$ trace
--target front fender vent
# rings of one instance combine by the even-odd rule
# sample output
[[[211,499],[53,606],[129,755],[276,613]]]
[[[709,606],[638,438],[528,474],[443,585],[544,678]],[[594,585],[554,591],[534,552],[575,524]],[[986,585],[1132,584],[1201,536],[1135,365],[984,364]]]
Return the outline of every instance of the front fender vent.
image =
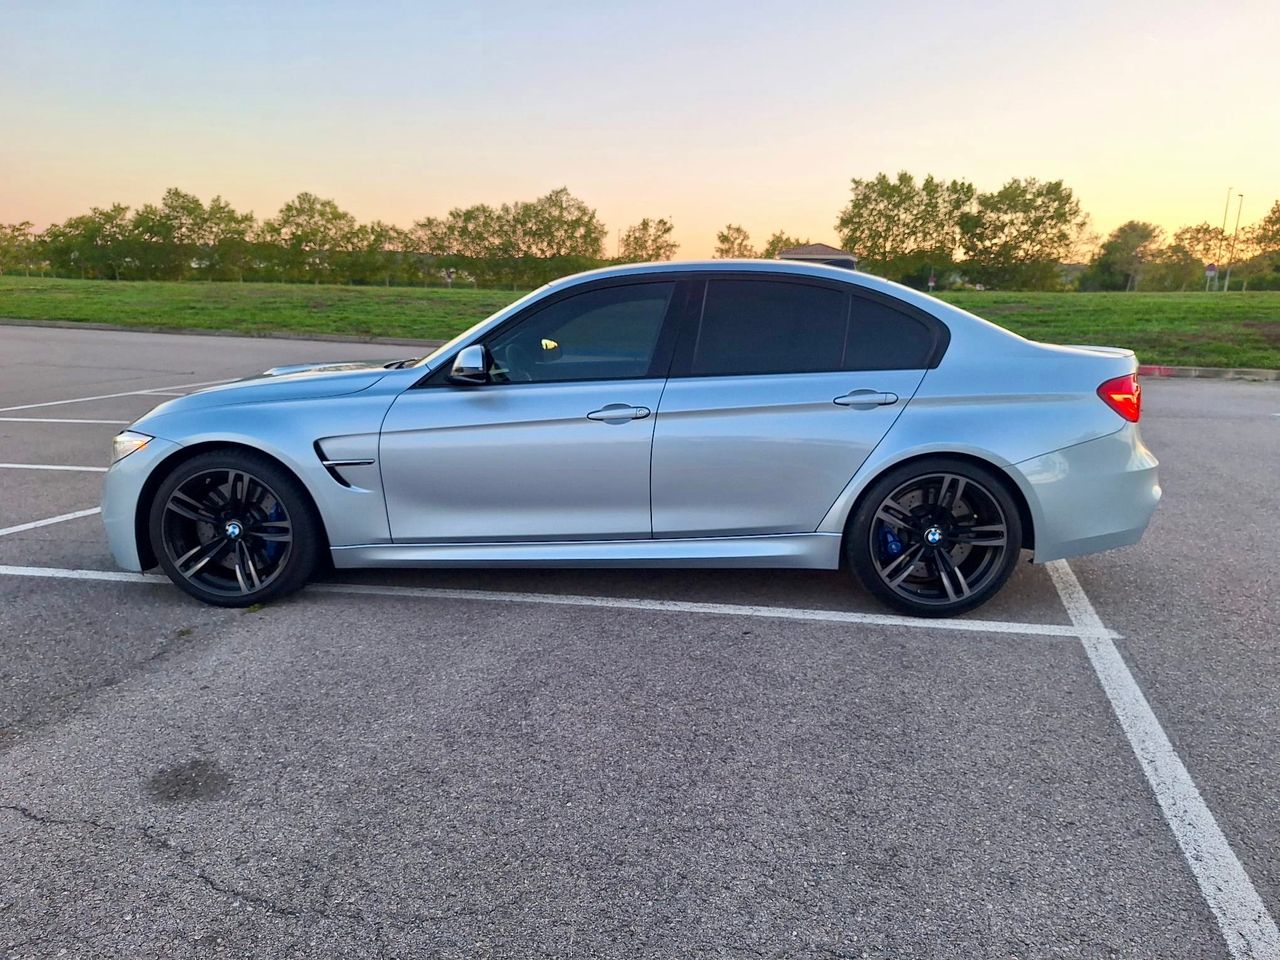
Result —
[[[377,461],[372,458],[331,458],[327,457],[318,439],[313,446],[319,460],[331,477],[338,483],[347,488],[356,489],[355,485],[344,476],[342,471],[347,468],[353,468],[373,466]]]

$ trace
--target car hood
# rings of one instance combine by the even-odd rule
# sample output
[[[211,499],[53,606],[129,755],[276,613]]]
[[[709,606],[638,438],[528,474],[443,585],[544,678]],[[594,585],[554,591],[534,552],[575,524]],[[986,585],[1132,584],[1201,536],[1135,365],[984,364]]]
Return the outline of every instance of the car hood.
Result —
[[[382,379],[390,372],[386,361],[369,362],[360,361],[347,363],[303,364],[273,368],[258,376],[204,389],[159,405],[133,425],[140,426],[160,416],[239,404],[277,402],[342,396],[364,391]]]

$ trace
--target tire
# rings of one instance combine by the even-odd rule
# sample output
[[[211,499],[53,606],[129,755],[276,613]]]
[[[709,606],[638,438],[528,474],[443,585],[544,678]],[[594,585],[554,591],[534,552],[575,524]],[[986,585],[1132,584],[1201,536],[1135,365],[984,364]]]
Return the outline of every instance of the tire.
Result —
[[[152,548],[161,568],[178,587],[205,603],[226,607],[245,607],[278,599],[302,588],[316,569],[325,542],[320,522],[311,501],[296,478],[271,459],[251,451],[225,450],[201,454],[178,465],[161,483],[149,510],[148,530]]]
[[[955,615],[981,606],[1002,588],[1020,558],[1022,535],[1021,515],[1005,479],[993,470],[965,460],[939,457],[916,461],[888,471],[868,488],[848,524],[844,546],[849,565],[869,591],[890,607],[917,617],[942,617]]]

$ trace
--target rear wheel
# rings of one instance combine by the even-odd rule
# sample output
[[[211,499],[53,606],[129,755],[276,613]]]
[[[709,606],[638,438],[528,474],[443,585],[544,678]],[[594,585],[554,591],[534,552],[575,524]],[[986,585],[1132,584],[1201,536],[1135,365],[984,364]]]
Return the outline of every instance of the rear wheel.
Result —
[[[957,614],[980,606],[1001,589],[1019,559],[1022,540],[1021,517],[1004,481],[992,470],[961,460],[938,458],[908,464],[887,473],[869,488],[851,521],[845,546],[850,564],[865,586],[890,606],[916,616],[939,617]]]
[[[323,542],[312,505],[295,478],[268,458],[248,452],[230,450],[205,453],[179,465],[161,484],[150,510],[149,529],[152,547],[162,569],[176,585],[198,599],[217,606],[242,607],[272,600],[301,589],[315,569]]]

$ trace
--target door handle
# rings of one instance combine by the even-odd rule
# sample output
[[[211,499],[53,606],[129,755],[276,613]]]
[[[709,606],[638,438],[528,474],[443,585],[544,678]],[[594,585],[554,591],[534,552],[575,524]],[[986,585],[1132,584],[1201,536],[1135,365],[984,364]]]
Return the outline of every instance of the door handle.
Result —
[[[834,398],[833,402],[837,405],[859,409],[871,409],[877,406],[893,405],[899,400],[898,396],[890,392],[882,392],[869,389],[859,389]]]
[[[647,417],[651,414],[650,408],[621,403],[613,403],[591,412],[586,415],[591,420],[609,423],[622,423]]]

